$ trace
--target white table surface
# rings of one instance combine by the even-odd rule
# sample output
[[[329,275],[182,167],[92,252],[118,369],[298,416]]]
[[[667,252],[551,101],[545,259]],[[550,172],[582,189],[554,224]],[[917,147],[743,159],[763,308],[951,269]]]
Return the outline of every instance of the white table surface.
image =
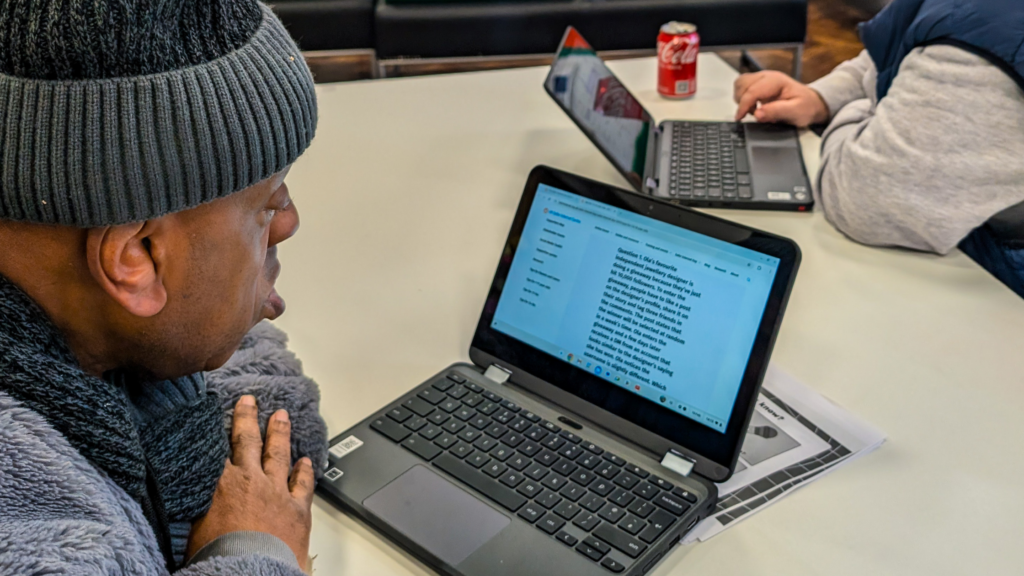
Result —
[[[885,431],[890,438],[881,450],[796,493],[707,543],[675,549],[655,574],[852,574],[1020,574],[1024,567],[1024,470],[1019,443],[1024,439],[1024,303],[960,253],[945,258],[854,244],[830,227],[821,214],[719,211],[715,213],[797,240],[804,258],[772,360],[784,370]],[[453,361],[466,361],[472,334],[528,171],[539,162],[624,186],[625,181],[541,89],[546,68],[319,85],[320,123],[316,140],[287,179],[302,215],[302,231],[280,249],[284,270],[278,288],[288,302],[288,313],[278,322],[322,392],[322,412],[333,435],[358,422]],[[431,575],[429,569],[320,499],[315,503],[312,545],[317,575]],[[732,119],[732,70],[716,56],[701,55],[698,96],[682,103],[657,97],[654,59],[613,62],[611,66],[657,118]],[[817,138],[808,133],[803,140],[809,171],[817,168]]]

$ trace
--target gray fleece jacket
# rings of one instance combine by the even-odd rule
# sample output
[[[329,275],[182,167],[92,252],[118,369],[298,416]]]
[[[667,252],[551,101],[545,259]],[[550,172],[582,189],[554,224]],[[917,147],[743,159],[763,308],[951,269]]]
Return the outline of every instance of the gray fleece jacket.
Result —
[[[822,96],[833,117],[823,137],[821,166],[815,188],[816,201],[832,225],[854,240],[870,245],[903,247],[946,254],[974,229],[988,221],[1007,231],[1024,224],[1024,92],[1007,74],[977,55],[953,46],[937,45],[914,49],[903,61],[888,95],[879,102],[876,93],[877,70],[866,51],[810,86]]]
[[[71,446],[65,438],[36,413],[0,391],[0,575],[68,574],[73,575],[167,575],[164,561],[151,528],[138,503]],[[325,429],[318,414],[319,392],[314,382],[303,376],[300,363],[286,348],[286,336],[266,321],[253,329],[228,363],[220,370],[206,374],[206,386],[218,394],[228,426],[232,407],[242,394],[253,394],[258,401],[262,429],[274,409],[288,408],[293,426],[293,452],[312,456],[316,469],[326,461]],[[263,533],[237,532],[219,538],[200,551],[177,576],[302,576],[295,558],[283,541]]]

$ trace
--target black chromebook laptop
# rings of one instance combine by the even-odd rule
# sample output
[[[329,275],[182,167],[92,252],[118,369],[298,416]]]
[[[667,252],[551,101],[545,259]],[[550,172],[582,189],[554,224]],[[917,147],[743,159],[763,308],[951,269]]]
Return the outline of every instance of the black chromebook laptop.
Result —
[[[732,122],[665,121],[659,124],[615,76],[581,35],[571,25],[566,31],[544,84],[545,89],[638,192],[666,199],[683,205],[705,207],[805,211],[814,206],[796,129],[791,126]]]
[[[331,441],[329,467],[316,492],[356,516],[441,573],[467,576],[644,574],[676,543],[715,507],[716,485],[732,475],[800,260],[799,248],[789,240],[550,168],[538,166],[529,176],[470,348],[471,363],[452,364]]]

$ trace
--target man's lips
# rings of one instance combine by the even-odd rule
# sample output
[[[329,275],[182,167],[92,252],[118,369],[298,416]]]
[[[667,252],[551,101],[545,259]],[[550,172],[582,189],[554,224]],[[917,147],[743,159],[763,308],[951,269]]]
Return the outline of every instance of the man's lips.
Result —
[[[274,285],[281,271],[281,265],[275,258],[267,271],[267,279],[271,285],[271,289],[266,300],[266,305],[270,307],[273,313],[270,319],[274,319],[280,316],[285,310],[286,305],[283,299],[278,293]]]

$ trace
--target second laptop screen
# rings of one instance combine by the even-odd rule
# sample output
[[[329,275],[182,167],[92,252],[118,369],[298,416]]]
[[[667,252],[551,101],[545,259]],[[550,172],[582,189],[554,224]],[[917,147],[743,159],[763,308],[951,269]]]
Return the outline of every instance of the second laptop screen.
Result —
[[[494,329],[722,433],[728,424],[779,263],[779,259],[541,184],[533,202],[491,325]]]

